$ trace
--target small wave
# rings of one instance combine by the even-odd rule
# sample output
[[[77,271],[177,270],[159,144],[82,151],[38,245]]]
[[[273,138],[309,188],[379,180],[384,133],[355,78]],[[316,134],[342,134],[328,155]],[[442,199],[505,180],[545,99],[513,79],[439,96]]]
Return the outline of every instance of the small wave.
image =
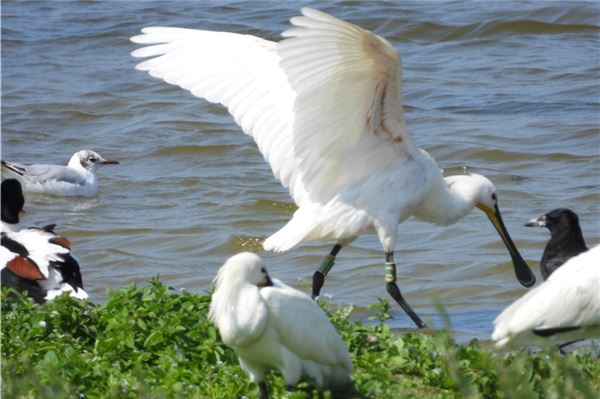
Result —
[[[226,153],[231,151],[236,147],[233,145],[186,145],[184,146],[172,146],[159,149],[154,151],[149,154],[149,156],[158,157],[166,157],[174,155],[189,154],[217,153]]]
[[[492,20],[484,22],[468,24],[463,26],[447,25],[430,22],[423,22],[414,26],[405,33],[405,37],[417,39],[426,39],[438,41],[452,41],[460,39],[490,38],[500,36],[511,36],[535,34],[540,35],[574,33],[580,33],[585,32],[596,33],[600,32],[600,27],[595,25],[585,24],[565,24],[539,21],[535,20],[517,20],[509,21]]]

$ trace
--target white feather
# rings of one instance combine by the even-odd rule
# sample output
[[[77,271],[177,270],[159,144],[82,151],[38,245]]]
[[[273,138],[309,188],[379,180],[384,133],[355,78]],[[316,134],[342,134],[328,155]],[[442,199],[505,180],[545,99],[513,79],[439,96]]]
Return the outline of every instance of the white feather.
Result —
[[[533,343],[544,345],[555,343],[564,343],[575,340],[596,337],[600,337],[600,245],[572,258],[554,272],[550,276],[544,283],[528,292],[522,297],[513,303],[498,316],[494,322],[495,328],[491,338],[499,346],[505,345],[509,343]],[[571,327],[580,327],[577,329],[546,338],[534,334],[534,330],[568,328]]]

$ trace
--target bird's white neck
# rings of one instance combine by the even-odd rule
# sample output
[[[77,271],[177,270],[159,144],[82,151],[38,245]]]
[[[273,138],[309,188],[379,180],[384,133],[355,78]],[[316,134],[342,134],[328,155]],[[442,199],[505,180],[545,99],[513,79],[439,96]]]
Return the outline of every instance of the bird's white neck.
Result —
[[[85,168],[81,163],[81,161],[78,155],[74,155],[70,160],[68,164],[68,167],[75,169],[82,172],[88,172],[92,174],[93,175],[95,171],[95,166],[93,163],[89,168]]]
[[[468,178],[469,176],[450,176],[442,179],[428,195],[418,208],[415,216],[419,219],[432,223],[440,225],[449,225],[453,224],[468,214],[476,206],[476,193],[472,190],[465,190],[463,185],[456,184],[456,177],[461,177]]]

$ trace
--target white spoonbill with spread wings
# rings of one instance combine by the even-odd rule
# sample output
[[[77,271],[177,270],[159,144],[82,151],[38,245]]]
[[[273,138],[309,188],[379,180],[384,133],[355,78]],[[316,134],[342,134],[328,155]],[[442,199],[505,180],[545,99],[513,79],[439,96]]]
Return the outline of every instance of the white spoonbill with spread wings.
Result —
[[[244,252],[231,257],[220,269],[215,279],[215,289],[211,301],[209,316],[218,328],[224,343],[236,351],[242,367],[258,385],[263,399],[268,397],[264,376],[269,369],[280,369],[287,385],[294,386],[303,378],[309,379],[319,388],[351,389],[352,364],[345,344],[321,308],[307,295],[269,276],[260,257],[252,253]]]
[[[245,133],[252,136],[275,175],[288,190],[299,208],[288,223],[264,242],[265,250],[285,251],[306,240],[336,240],[336,245],[313,276],[313,296],[317,296],[339,250],[364,232],[375,231],[385,252],[387,290],[420,328],[425,325],[404,299],[396,283],[396,267],[393,257],[400,223],[411,216],[436,224],[449,225],[461,219],[474,207],[482,209],[490,219],[507,246],[519,281],[527,287],[535,283],[535,277],[518,252],[504,226],[498,209],[496,189],[487,178],[475,174],[444,177],[433,158],[414,144],[405,124],[401,94],[401,60],[393,47],[383,38],[352,24],[311,8],[302,8],[303,15],[290,19],[295,27],[284,32],[285,40],[274,42],[249,35],[165,27],[142,28],[143,34],[132,38],[132,42],[148,45],[132,52],[133,57],[148,57],[135,68],[188,90],[197,97],[225,105]]]

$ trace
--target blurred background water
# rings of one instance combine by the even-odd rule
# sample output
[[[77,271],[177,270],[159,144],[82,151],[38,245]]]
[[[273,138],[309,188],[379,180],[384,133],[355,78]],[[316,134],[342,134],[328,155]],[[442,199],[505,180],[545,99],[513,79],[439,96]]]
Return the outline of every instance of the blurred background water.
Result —
[[[496,185],[505,223],[524,257],[539,275],[538,265],[549,231],[524,227],[526,221],[557,207],[569,207],[579,214],[589,246],[600,242],[600,4],[593,2],[418,2],[134,1],[2,1],[2,158],[23,163],[65,163],[78,149],[92,149],[122,164],[99,169],[99,196],[92,198],[27,197],[24,225],[58,224],[58,232],[70,238],[82,268],[85,286],[94,301],[103,302],[108,291],[135,282],[143,285],[156,274],[169,285],[195,292],[206,292],[219,266],[231,255],[243,250],[259,251],[272,274],[309,293],[312,274],[333,243],[306,243],[289,252],[276,254],[261,251],[261,241],[284,225],[295,209],[286,191],[273,176],[251,139],[244,135],[222,107],[205,102],[134,69],[136,62],[129,54],[136,46],[128,40],[144,26],[160,25],[249,33],[276,41],[301,6],[313,6],[371,30],[388,39],[403,57],[406,119],[415,141],[432,155],[447,174],[462,173],[462,168],[488,176]],[[526,290],[516,282],[507,251],[485,216],[476,210],[454,226],[441,228],[411,219],[401,225],[396,251],[399,285],[416,312],[439,327],[443,323],[435,302],[443,303],[458,339],[487,338],[495,315]],[[355,304],[355,317],[367,319],[367,306],[387,297],[383,277],[383,252],[375,235],[366,235],[342,250],[322,292],[336,304]],[[411,321],[394,304],[390,326],[413,328]]]

